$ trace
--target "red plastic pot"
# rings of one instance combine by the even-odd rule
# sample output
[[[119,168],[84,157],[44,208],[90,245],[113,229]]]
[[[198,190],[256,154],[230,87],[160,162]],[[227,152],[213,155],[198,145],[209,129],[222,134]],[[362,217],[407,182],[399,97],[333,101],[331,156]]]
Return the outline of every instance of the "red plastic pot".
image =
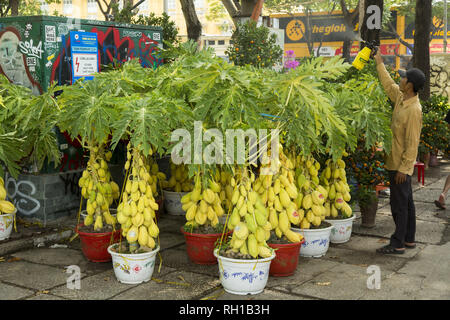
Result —
[[[212,234],[201,234],[185,232],[183,227],[181,227],[181,231],[185,236],[187,252],[188,256],[192,262],[202,265],[210,265],[217,264],[217,259],[213,253],[215,246],[216,240],[222,236],[222,233]],[[232,233],[232,231],[228,231],[230,232],[225,233],[223,242],[226,238],[226,237]]]
[[[300,250],[301,245],[305,242],[305,238],[301,242],[285,244],[275,244],[269,243],[270,248],[277,249],[275,252],[276,256],[272,261],[270,267],[269,276],[275,276],[280,277],[293,275],[297,267],[299,258]]]
[[[83,253],[87,259],[93,262],[108,262],[112,260],[111,256],[106,249],[112,244],[120,241],[120,230],[115,231],[112,238],[112,232],[98,233],[89,233],[83,232],[78,229],[85,225],[82,223],[78,225],[76,231],[80,237],[81,245]]]

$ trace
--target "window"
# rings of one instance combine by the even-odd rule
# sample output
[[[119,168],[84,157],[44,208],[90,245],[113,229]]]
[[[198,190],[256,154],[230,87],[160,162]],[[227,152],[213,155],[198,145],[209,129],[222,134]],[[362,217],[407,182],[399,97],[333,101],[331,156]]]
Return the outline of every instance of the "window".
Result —
[[[175,10],[176,8],[176,0],[167,0],[167,8],[170,10]]]
[[[139,8],[139,12],[144,12],[148,11],[149,7],[149,5],[148,0],[145,0],[144,2],[140,4],[138,8]]]
[[[94,0],[88,0],[87,3],[87,9],[88,13],[96,13],[97,11],[97,2]]]
[[[40,8],[43,13],[48,13],[49,11],[49,5],[45,0],[41,0],[40,2],[41,4]]]
[[[73,9],[72,0],[63,0],[63,13],[66,14],[72,14]]]
[[[215,45],[215,40],[208,40],[208,45]]]
[[[225,45],[225,40],[218,40],[218,45]]]
[[[194,5],[196,9],[204,8],[204,0],[194,0]]]

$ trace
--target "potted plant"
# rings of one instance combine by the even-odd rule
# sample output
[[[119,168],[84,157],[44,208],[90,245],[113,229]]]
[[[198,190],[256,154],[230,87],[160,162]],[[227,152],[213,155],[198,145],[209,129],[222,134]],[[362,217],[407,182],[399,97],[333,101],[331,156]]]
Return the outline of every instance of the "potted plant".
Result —
[[[427,168],[431,161],[431,166],[437,166],[437,154],[439,150],[445,153],[449,153],[450,151],[448,147],[450,139],[448,132],[446,129],[447,125],[444,120],[449,108],[448,97],[435,94],[430,96],[430,98],[425,101],[421,101],[423,118],[422,119],[422,127],[419,148],[419,159],[425,164],[425,168]]]
[[[113,266],[116,277],[120,282],[128,284],[135,284],[149,281],[153,273],[156,256],[160,249],[159,242],[159,230],[156,220],[156,212],[159,207],[153,195],[153,179],[148,168],[145,164],[145,153],[151,151],[133,147],[129,143],[128,147],[126,169],[131,168],[131,174],[127,174],[125,185],[125,189],[122,194],[121,201],[117,209],[117,220],[121,224],[123,240],[108,247],[108,251],[112,257]]]
[[[23,157],[24,153],[22,148],[24,139],[22,139],[16,136],[17,132],[4,132],[5,128],[1,126],[0,131],[0,240],[5,240],[9,238],[12,231],[13,224],[17,233],[15,216],[17,211],[13,203],[7,200],[8,195],[4,180],[4,168],[5,166],[14,178],[17,178],[20,168],[18,165],[18,161]],[[0,96],[0,106],[2,104],[1,95]]]
[[[4,180],[0,175],[0,241],[5,240],[9,238],[12,231],[13,225],[17,233],[15,222],[15,215],[17,210],[12,202],[6,200],[7,195],[6,190],[4,186]]]
[[[45,186],[52,177],[47,178],[46,174],[41,173],[42,169],[53,163],[56,169],[61,159],[56,130],[59,108],[54,97],[55,87],[49,87],[47,92],[40,95],[34,95],[30,89],[10,83],[4,76],[0,74],[0,117],[1,125],[0,134],[4,143],[3,152],[0,156],[0,160],[6,165],[8,175],[5,175],[5,188],[10,191],[11,201],[16,204],[20,216],[26,209],[21,208],[20,204],[23,200],[22,193],[26,198],[31,197],[38,204],[39,208],[26,217],[46,221],[46,216],[49,211],[48,201],[49,197],[43,190],[38,190],[32,195],[27,189],[19,193],[14,191],[16,186],[23,182],[36,186]],[[54,200],[58,207],[52,206],[50,210],[67,209],[67,205],[73,203],[73,198],[58,194],[52,198],[50,202]],[[56,180],[52,180],[53,185]]]
[[[220,218],[225,214],[222,204],[222,200],[220,195],[222,190],[220,183],[214,180],[215,173],[202,172],[199,167],[195,177],[195,184],[192,191],[183,196],[181,200],[182,208],[186,213],[185,217],[187,221],[181,230],[185,237],[187,254],[191,261],[197,264],[202,264],[207,265],[216,264],[217,260],[213,254],[216,242],[231,233],[231,231],[225,232],[225,224],[220,222]]]
[[[117,87],[124,92],[114,100],[118,113],[111,123],[112,132],[111,143],[112,148],[116,147],[119,142],[124,139],[129,140],[127,147],[127,159],[124,166],[126,172],[125,181],[117,210],[117,220],[121,225],[121,238],[119,242],[109,246],[108,251],[112,256],[115,275],[120,282],[134,284],[149,281],[154,271],[155,258],[160,249],[159,234],[159,228],[157,224],[157,213],[160,208],[155,197],[158,191],[158,185],[164,176],[158,170],[153,157],[156,153],[163,157],[168,149],[171,131],[178,126],[176,114],[177,109],[182,103],[161,92],[155,85],[155,70],[143,68],[132,60],[124,64],[118,74],[113,75],[111,81],[118,81]]]
[[[109,143],[111,134],[113,134],[112,124],[118,115],[121,106],[115,104],[118,93],[117,86],[111,81],[113,72],[107,72],[102,75],[98,74],[91,81],[79,81],[70,86],[62,87],[63,91],[58,98],[58,102],[62,106],[58,122],[61,129],[68,132],[73,139],[78,139],[84,149],[89,152],[89,159],[86,167],[79,181],[83,203],[87,214],[83,222],[78,224],[76,230],[80,237],[83,252],[90,261],[99,262],[111,261],[111,257],[106,249],[110,244],[119,241],[120,233],[116,218],[111,215],[111,209],[113,209],[114,199],[118,199],[120,193],[118,185],[111,180],[108,164],[111,154],[107,147]]]
[[[301,207],[297,205],[296,201],[299,196],[294,179],[294,167],[295,159],[293,160],[284,153],[282,148],[280,148],[280,157],[278,173],[271,175],[259,175],[254,184],[254,189],[261,197],[263,203],[269,211],[269,221],[271,225],[270,237],[267,241],[268,245],[276,251],[276,257],[272,261],[270,267],[270,276],[289,276],[293,274],[297,268],[300,250],[301,246],[304,242],[303,236],[291,230],[291,225],[298,225],[304,216],[304,211]],[[270,164],[260,166],[260,170],[269,169]]]
[[[437,155],[438,151],[441,150],[444,152],[448,152],[448,146],[450,142],[450,136],[447,123],[445,121],[445,114],[431,110],[423,114],[423,123],[420,140],[419,147],[419,153],[425,154],[430,153],[429,162],[429,166],[438,166]]]
[[[233,234],[224,241],[219,243],[213,253],[217,257],[218,261],[220,280],[225,291],[238,295],[255,294],[261,293],[264,289],[268,280],[271,261],[275,258],[275,252],[266,242],[270,237],[271,224],[269,221],[269,211],[264,205],[259,195],[252,187],[252,183],[255,182],[255,175],[244,166],[232,180],[233,192],[232,201],[232,213],[228,218],[227,227],[233,230]]]
[[[330,239],[330,243],[343,243],[348,241],[351,237],[353,221],[355,218],[351,208],[348,203],[351,199],[350,188],[347,182],[345,167],[345,163],[342,159],[338,159],[336,163],[332,163],[330,159],[326,161],[326,168],[322,171],[321,178],[321,182],[325,188],[329,187],[328,197],[325,203],[326,213],[326,217],[325,221],[333,225],[334,227],[331,232]],[[344,152],[344,156],[348,155]]]
[[[325,188],[321,186],[318,173],[320,168],[320,164],[314,157],[297,156],[295,160],[296,174],[296,185],[301,195],[296,201],[299,206],[306,212],[298,224],[300,228],[292,228],[292,230],[302,235],[305,239],[299,255],[306,257],[321,257],[327,253],[329,246],[331,231],[334,226],[324,220],[328,212],[325,203],[329,193]]]
[[[347,166],[352,173],[357,183],[357,199],[361,212],[362,221],[361,226],[370,228],[375,226],[375,217],[377,209],[378,199],[375,187],[380,184],[390,185],[387,171],[384,168],[385,151],[378,145],[373,146],[367,151],[364,146],[365,144],[365,139],[361,138],[358,142],[357,148],[345,159]]]
[[[183,215],[186,213],[182,208],[181,198],[193,190],[193,181],[189,177],[188,172],[188,168],[183,164],[176,165],[170,160],[170,176],[169,180],[162,181],[161,185],[163,189],[163,194],[164,198],[165,208],[168,214],[175,215]]]

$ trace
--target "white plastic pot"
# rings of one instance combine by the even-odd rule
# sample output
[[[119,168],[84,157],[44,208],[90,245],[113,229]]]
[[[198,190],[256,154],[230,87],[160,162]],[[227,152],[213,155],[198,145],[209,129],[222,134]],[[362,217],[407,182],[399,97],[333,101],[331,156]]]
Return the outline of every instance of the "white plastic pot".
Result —
[[[325,221],[333,225],[334,227],[331,232],[330,239],[331,243],[343,243],[348,242],[351,236],[353,221],[355,218],[355,214],[351,217],[346,219],[338,219],[340,220],[334,219],[325,219]]]
[[[189,192],[175,192],[164,190],[163,191],[165,208],[168,214],[173,215],[185,215],[185,211],[182,208],[181,198],[186,194]]]
[[[115,248],[119,245],[117,243],[108,247],[108,251],[112,257],[113,269],[114,269],[115,275],[119,282],[127,284],[139,284],[143,282],[148,282],[151,278],[154,270],[156,255],[159,251],[160,247],[156,247],[153,251],[144,253],[134,254],[117,253],[110,248]]]
[[[0,214],[0,240],[5,240],[9,238],[14,224],[14,218],[16,211],[17,213],[17,207],[14,212],[10,214]]]
[[[326,254],[329,247],[331,230],[335,227],[331,225],[331,226],[326,228],[320,229],[303,229],[291,228],[292,231],[299,233],[304,237],[305,241],[302,245],[300,252],[300,256],[307,257],[320,257]]]
[[[271,261],[276,257],[274,252],[270,258],[246,260],[240,259],[234,259],[221,256],[217,253],[218,249],[214,249],[214,255],[217,257],[218,261],[220,280],[225,291],[234,294],[239,295],[258,294],[263,292],[268,280]]]

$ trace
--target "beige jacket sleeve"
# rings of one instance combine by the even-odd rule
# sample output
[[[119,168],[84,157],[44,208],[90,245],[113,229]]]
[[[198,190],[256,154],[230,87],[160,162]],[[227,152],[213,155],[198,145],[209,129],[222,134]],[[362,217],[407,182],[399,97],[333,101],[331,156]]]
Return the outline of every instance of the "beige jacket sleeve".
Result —
[[[412,107],[408,118],[408,122],[407,126],[405,130],[404,149],[403,153],[401,155],[401,161],[399,166],[398,171],[405,174],[409,174],[415,163],[417,155],[420,136],[422,125],[422,115],[421,110]]]
[[[380,81],[384,89],[388,96],[391,101],[396,102],[398,98],[399,98],[403,95],[402,94],[399,88],[399,87],[391,77],[387,71],[385,67],[384,63],[379,63],[376,68],[377,68],[378,73]]]

